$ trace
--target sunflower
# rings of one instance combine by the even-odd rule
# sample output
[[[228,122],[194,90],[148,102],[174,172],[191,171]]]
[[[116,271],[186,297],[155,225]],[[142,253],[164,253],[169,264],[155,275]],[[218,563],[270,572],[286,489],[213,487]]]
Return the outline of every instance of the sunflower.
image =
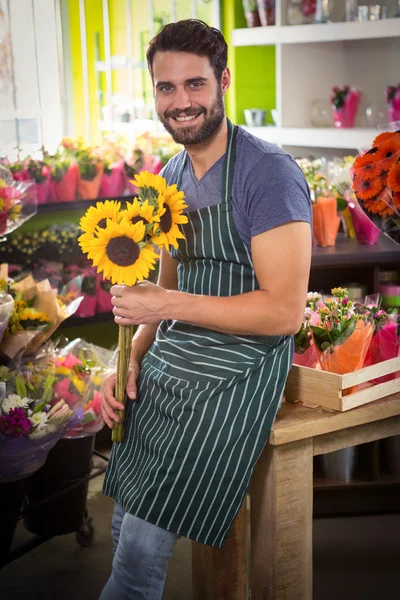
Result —
[[[132,203],[126,203],[127,209],[121,212],[121,220],[129,223],[133,225],[140,221],[141,221],[146,225],[152,224],[160,221],[161,215],[165,212],[165,208],[163,208],[162,203],[157,203],[158,207],[146,200],[141,205],[137,199],[136,197]]]
[[[119,202],[106,200],[105,202],[97,202],[95,207],[93,206],[89,207],[85,214],[80,221],[80,227],[85,233],[78,240],[86,240],[86,233],[90,236],[97,236],[97,228],[105,228],[107,219],[110,219],[114,222],[118,223],[120,219],[120,209],[121,203]]]
[[[41,323],[46,324],[50,321],[48,316],[45,312],[40,312],[32,308],[27,307],[19,311],[19,320],[24,322],[37,323]]]
[[[135,179],[131,183],[140,189],[145,188],[152,191],[156,193],[157,196],[165,192],[167,187],[165,178],[157,174],[153,174],[147,171],[143,171],[140,173],[135,175]]]
[[[388,184],[392,191],[395,192],[400,192],[400,158],[394,166],[393,166],[389,172],[388,177]]]
[[[147,278],[158,257],[151,244],[143,242],[146,229],[142,220],[133,225],[125,221],[116,223],[108,218],[106,228],[97,230],[97,237],[81,244],[83,252],[89,254],[92,261],[98,272],[103,272],[106,279],[110,279],[113,284],[118,283],[133,286],[137,280],[142,280]]]
[[[159,224],[155,225],[154,230],[154,235],[151,240],[160,247],[164,247],[168,251],[170,245],[177,249],[178,245],[177,239],[185,239],[185,237],[177,225],[188,223],[188,218],[181,213],[187,206],[184,200],[184,193],[179,191],[176,185],[172,185],[167,188],[164,194],[160,195],[160,204],[163,204],[165,211],[162,215]]]
[[[357,198],[363,201],[369,199],[374,198],[383,190],[384,184],[382,178],[377,178],[373,180],[364,180],[360,179],[356,176],[353,181],[353,185],[352,186]]]

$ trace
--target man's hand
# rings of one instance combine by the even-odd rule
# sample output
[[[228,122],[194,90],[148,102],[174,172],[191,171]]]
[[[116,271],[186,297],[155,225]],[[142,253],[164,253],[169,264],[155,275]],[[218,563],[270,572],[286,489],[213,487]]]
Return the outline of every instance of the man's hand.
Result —
[[[105,422],[109,428],[113,428],[113,422],[119,422],[119,418],[115,411],[118,410],[124,410],[124,405],[118,403],[114,396],[115,390],[116,372],[112,373],[104,379],[101,390],[102,396],[102,414]],[[140,367],[138,362],[131,362],[129,366],[128,380],[126,390],[128,397],[132,400],[136,399],[137,393],[137,379],[140,373]]]
[[[113,312],[115,317],[115,322],[120,325],[137,324],[158,324],[165,318],[165,314],[167,301],[167,290],[155,284],[147,282],[141,282],[132,287],[127,287],[118,285],[114,285],[110,291],[112,295]]]

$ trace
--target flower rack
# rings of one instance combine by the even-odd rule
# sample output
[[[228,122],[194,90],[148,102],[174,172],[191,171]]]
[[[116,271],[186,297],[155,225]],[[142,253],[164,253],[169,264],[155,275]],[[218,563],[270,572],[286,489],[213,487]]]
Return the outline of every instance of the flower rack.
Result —
[[[292,402],[301,401],[307,404],[311,403],[332,410],[342,412],[390,395],[400,391],[400,376],[381,383],[373,384],[370,380],[400,372],[400,357],[398,357],[342,375],[302,366],[293,365],[289,373],[284,394],[285,399]],[[350,394],[344,392],[357,385],[355,390],[350,389]]]

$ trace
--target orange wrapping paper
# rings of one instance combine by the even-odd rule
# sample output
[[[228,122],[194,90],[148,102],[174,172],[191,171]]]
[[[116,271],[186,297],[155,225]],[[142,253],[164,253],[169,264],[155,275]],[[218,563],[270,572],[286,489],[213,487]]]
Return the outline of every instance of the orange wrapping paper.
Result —
[[[79,173],[78,178],[77,190],[79,198],[85,200],[90,200],[98,198],[102,177],[104,168],[102,163],[98,163],[96,169],[97,167],[97,174],[94,179],[89,181],[82,178]]]
[[[365,323],[361,320],[358,321],[354,330],[350,336],[343,344],[331,346],[328,350],[322,351],[315,345],[318,357],[322,370],[340,374],[344,374],[358,370],[363,367],[366,355],[372,339],[373,329],[371,323]],[[354,386],[347,389],[344,394],[347,395],[356,391],[358,386]]]
[[[325,197],[321,196],[312,204],[313,218],[313,236],[315,244],[322,247],[334,246],[339,228],[340,224],[340,218],[337,213],[337,201],[335,197]]]

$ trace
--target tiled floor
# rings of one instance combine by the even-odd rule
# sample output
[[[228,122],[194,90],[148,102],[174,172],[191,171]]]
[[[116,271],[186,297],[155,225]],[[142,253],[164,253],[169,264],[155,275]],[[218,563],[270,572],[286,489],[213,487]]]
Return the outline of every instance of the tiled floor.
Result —
[[[400,596],[400,515],[389,516],[330,519],[316,520],[314,524],[314,600],[398,600]],[[111,561],[111,544],[109,535],[112,501],[100,493],[101,482],[99,477],[91,485],[88,509],[95,527],[95,537],[92,547],[82,548],[77,545],[74,534],[54,538],[0,571],[0,600],[24,600],[28,599],[49,600],[97,600],[109,573]],[[177,543],[169,568],[163,600],[191,600],[191,543],[183,539]],[[26,536],[26,532],[20,527],[15,538],[17,545]]]

